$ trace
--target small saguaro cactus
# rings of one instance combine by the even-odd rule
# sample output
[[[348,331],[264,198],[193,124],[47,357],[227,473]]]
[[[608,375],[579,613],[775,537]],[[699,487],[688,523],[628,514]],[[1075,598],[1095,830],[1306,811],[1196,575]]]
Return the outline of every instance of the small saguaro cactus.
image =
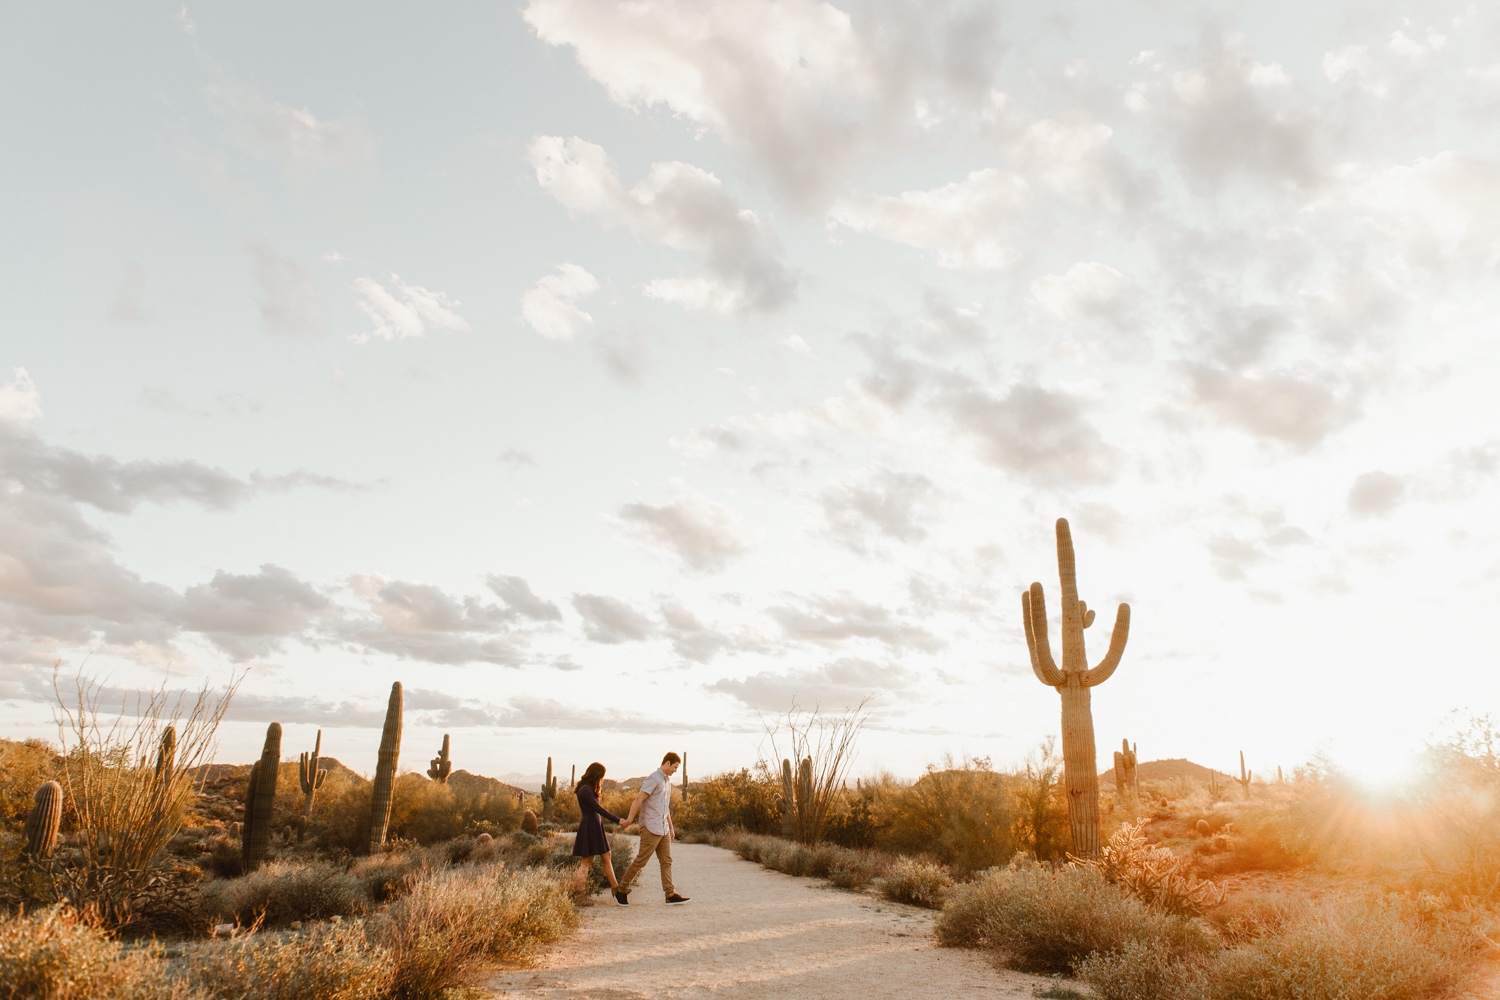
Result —
[[[1277,783],[1279,784],[1284,783],[1282,768],[1279,764],[1277,767]]]
[[[28,814],[23,831],[26,843],[25,854],[34,859],[45,859],[51,856],[56,847],[62,811],[63,788],[57,781],[48,781],[41,784],[34,794],[34,804]]]
[[[314,750],[310,753],[301,751],[299,765],[299,783],[305,799],[304,820],[310,820],[316,792],[322,785],[328,773],[327,769],[320,769],[321,729],[316,734]]]
[[[782,764],[780,801],[782,836],[787,839],[792,839],[794,827],[794,821],[795,799],[792,766],[789,759],[784,758]]]
[[[437,757],[431,759],[429,768],[427,772],[429,778],[440,784],[446,784],[452,769],[452,763],[449,755],[450,747],[450,736],[445,733],[443,737],[441,748]]]
[[[570,791],[576,789],[576,764],[571,765],[570,781],[568,787]]]
[[[1222,797],[1222,786],[1219,784],[1216,770],[1211,769],[1209,776],[1209,795],[1211,801],[1216,802]]]
[[[553,773],[553,759],[549,756],[547,760],[545,780],[541,788],[542,822],[548,823],[552,821],[554,808],[557,792],[557,780]]]
[[[384,844],[392,809],[394,784],[399,757],[402,728],[403,694],[401,682],[393,682],[379,748],[372,798],[370,833],[370,854],[379,853]]]
[[[242,828],[242,860],[244,871],[248,873],[257,869],[264,859],[269,848],[271,837],[270,827],[276,787],[282,735],[282,726],[274,721],[268,727],[261,757],[252,767],[246,792],[244,821]]]
[[[1129,808],[1133,809],[1138,805],[1139,789],[1137,767],[1138,759],[1135,749],[1128,741],[1122,739],[1122,750],[1114,752],[1114,769],[1117,794],[1117,799],[1126,803]]]
[[[799,824],[802,828],[798,830],[799,838],[806,835],[805,828],[812,811],[814,782],[812,761],[810,756],[804,758],[798,766],[796,786],[797,812]]]
[[[685,804],[688,800],[689,793],[688,788],[688,755],[685,750],[682,755],[682,780],[681,784],[682,790],[682,799]]]
[[[1074,548],[1067,519],[1059,518],[1056,524],[1057,553],[1061,591],[1061,615],[1062,665],[1060,670],[1051,653],[1043,587],[1036,581],[1022,595],[1023,620],[1033,671],[1040,681],[1058,690],[1061,697],[1061,721],[1065,787],[1074,854],[1086,857],[1097,855],[1099,848],[1099,804],[1096,753],[1091,710],[1091,689],[1106,681],[1118,667],[1128,638],[1131,615],[1129,604],[1120,603],[1107,654],[1093,669],[1088,667],[1083,632],[1094,622],[1095,614],[1078,596]]]
[[[1246,800],[1250,799],[1250,788],[1253,777],[1253,772],[1246,770],[1243,751],[1239,751],[1240,776],[1234,780],[1242,787]]]
[[[162,733],[155,768],[155,779],[158,785],[166,784],[171,782],[175,765],[177,738],[174,726],[168,725]]]

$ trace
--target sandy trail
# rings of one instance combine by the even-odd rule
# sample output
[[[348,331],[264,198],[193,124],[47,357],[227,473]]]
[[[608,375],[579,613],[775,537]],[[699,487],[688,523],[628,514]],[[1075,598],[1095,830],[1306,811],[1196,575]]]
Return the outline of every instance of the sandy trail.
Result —
[[[665,906],[654,860],[636,883],[629,907],[618,907],[607,894],[584,912],[579,934],[550,949],[535,968],[503,971],[488,983],[496,997],[608,1000],[685,1000],[711,996],[718,1000],[759,1000],[763,998],[856,998],[860,1000],[946,1000],[953,997],[1029,997],[1047,979],[996,969],[979,953],[938,947],[931,934],[932,913],[832,888],[814,879],[787,876],[744,861],[728,851],[704,845],[673,844],[677,890],[693,898],[687,905]]]

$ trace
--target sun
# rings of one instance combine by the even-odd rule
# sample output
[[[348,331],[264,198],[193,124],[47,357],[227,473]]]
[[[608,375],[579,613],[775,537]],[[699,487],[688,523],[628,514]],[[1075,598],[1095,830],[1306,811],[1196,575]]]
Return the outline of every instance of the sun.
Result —
[[[1386,794],[1398,792],[1410,786],[1417,778],[1421,765],[1421,746],[1387,738],[1343,740],[1327,749],[1327,757],[1336,768],[1346,774],[1368,792]]]

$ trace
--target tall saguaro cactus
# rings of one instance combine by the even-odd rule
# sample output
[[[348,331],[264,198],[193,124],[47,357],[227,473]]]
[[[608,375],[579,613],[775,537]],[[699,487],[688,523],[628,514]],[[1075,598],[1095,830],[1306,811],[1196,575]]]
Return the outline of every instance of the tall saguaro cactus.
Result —
[[[689,795],[688,788],[688,755],[685,750],[682,755],[682,797],[685,804],[688,800]]]
[[[1022,596],[1023,621],[1033,670],[1040,681],[1057,689],[1061,697],[1061,722],[1066,794],[1074,853],[1086,857],[1099,853],[1099,811],[1095,745],[1090,690],[1107,680],[1119,665],[1129,635],[1130,605],[1120,604],[1107,653],[1093,669],[1088,667],[1083,632],[1094,622],[1095,614],[1078,596],[1074,548],[1067,519],[1059,518],[1056,525],[1057,548],[1061,594],[1062,669],[1058,669],[1049,644],[1049,628],[1042,585],[1035,581]]]
[[[547,760],[545,780],[541,788],[542,822],[551,823],[557,792],[557,780],[553,773],[553,759],[549,756]]]
[[[1234,780],[1241,786],[1247,802],[1250,797],[1250,788],[1253,777],[1253,772],[1246,770],[1243,750],[1239,751],[1240,776]]]
[[[1125,802],[1132,811],[1139,805],[1138,758],[1135,748],[1126,740],[1122,739],[1122,750],[1114,752],[1114,767],[1117,796],[1117,800]]]
[[[62,786],[56,780],[41,783],[34,795],[34,804],[27,817],[23,831],[26,843],[25,854],[34,859],[40,860],[50,857],[56,846],[62,810],[63,794]]]
[[[446,784],[452,769],[452,764],[449,753],[450,749],[450,736],[445,733],[443,737],[441,748],[438,756],[432,759],[427,773],[430,779],[440,784]]]
[[[781,818],[782,836],[787,839],[792,839],[794,828],[795,794],[792,766],[789,759],[784,758],[782,762],[781,777]]]
[[[155,778],[158,785],[162,786],[170,783],[172,778],[175,765],[177,738],[174,726],[168,725],[162,732],[155,768]]]
[[[305,798],[304,818],[310,821],[316,792],[324,782],[328,771],[319,767],[321,743],[321,728],[316,734],[314,750],[310,753],[304,752],[300,753],[299,772],[299,784]]]
[[[384,845],[392,808],[394,783],[398,764],[402,729],[403,693],[400,681],[392,683],[379,751],[372,799],[370,837],[370,854],[378,853]]]
[[[272,722],[268,727],[261,757],[252,767],[246,793],[244,821],[242,827],[242,861],[245,872],[255,871],[264,859],[270,845],[270,828],[279,766],[282,729],[279,723]]]

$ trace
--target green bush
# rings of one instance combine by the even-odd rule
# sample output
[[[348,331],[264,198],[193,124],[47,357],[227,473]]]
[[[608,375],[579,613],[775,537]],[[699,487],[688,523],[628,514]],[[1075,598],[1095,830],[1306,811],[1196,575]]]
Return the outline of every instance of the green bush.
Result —
[[[361,913],[368,907],[372,897],[366,881],[340,867],[326,862],[279,860],[266,865],[238,879],[209,881],[202,889],[203,905],[207,914],[220,921],[252,924],[263,912],[265,925],[275,927],[298,921],[318,920]]]
[[[684,831],[714,831],[737,827],[753,833],[768,834],[779,832],[781,826],[780,813],[776,803],[780,785],[765,775],[753,775],[747,768],[713,777],[703,782],[694,782],[687,802],[674,805],[674,819]]]
[[[987,872],[971,883],[961,884],[952,891],[934,928],[940,943],[951,946],[979,946],[997,951],[1005,965],[1024,971],[1065,973],[1091,953],[1115,951],[1131,940],[1158,940],[1173,954],[1199,953],[1211,947],[1211,939],[1198,924],[1181,917],[1161,913],[1126,895],[1092,869],[1072,864],[1054,868],[1031,861]]]
[[[897,859],[889,868],[880,881],[880,892],[887,898],[893,901],[935,909],[940,909],[954,882],[947,870],[940,866],[912,858],[904,857]]]
[[[387,995],[393,981],[391,950],[371,940],[364,923],[356,920],[321,923],[301,932],[258,933],[233,940],[196,943],[184,949],[174,964],[179,981],[217,1000],[381,1000]]]

